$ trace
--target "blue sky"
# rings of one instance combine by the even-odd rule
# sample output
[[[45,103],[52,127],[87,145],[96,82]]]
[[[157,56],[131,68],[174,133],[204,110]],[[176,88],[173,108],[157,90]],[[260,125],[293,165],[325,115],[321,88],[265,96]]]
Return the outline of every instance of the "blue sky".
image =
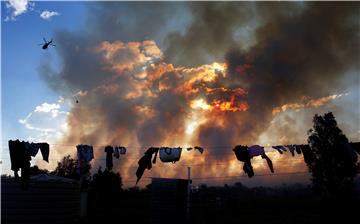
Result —
[[[24,128],[24,124],[20,124],[19,120],[24,118],[38,106],[46,102],[52,104],[58,101],[60,96],[48,88],[48,87],[38,74],[38,68],[41,61],[48,61],[53,67],[57,67],[60,63],[56,51],[56,47],[51,47],[47,50],[42,50],[38,44],[43,42],[43,37],[48,40],[54,36],[54,32],[61,30],[73,31],[82,28],[85,21],[85,7],[84,2],[35,2],[32,8],[10,20],[5,18],[11,16],[14,9],[6,6],[7,2],[1,1],[1,45],[2,65],[1,69],[2,109],[2,147],[7,147],[7,139],[28,139],[31,135],[34,139],[39,137],[35,131]],[[46,11],[54,11],[60,14],[47,19],[40,18],[40,13]],[[8,157],[7,149],[2,152],[2,159]],[[61,110],[68,110],[63,104]]]

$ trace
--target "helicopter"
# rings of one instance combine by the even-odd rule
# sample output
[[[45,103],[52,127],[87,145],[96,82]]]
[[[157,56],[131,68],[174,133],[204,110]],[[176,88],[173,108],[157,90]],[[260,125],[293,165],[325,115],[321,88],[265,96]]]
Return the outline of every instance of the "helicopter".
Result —
[[[43,37],[44,43],[40,44],[37,45],[42,45],[42,49],[44,49],[44,50],[48,48],[49,45],[52,46],[56,47],[54,46],[57,46],[52,43],[53,41],[53,39],[49,40],[51,41],[46,41],[45,37],[44,39]]]

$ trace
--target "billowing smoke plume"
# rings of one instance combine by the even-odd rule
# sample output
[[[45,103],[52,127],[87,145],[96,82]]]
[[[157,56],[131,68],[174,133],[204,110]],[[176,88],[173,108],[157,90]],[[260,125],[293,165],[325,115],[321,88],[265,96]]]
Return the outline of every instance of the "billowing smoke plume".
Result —
[[[98,146],[96,156],[103,157],[103,143],[129,146],[131,159],[122,161],[118,168],[125,178],[132,179],[139,158],[148,146],[186,146],[201,145],[207,148],[209,154],[218,155],[205,158],[187,154],[183,157],[198,163],[206,161],[209,165],[197,169],[199,175],[213,174],[220,175],[239,174],[241,170],[230,149],[237,144],[256,144],[260,134],[266,130],[277,113],[294,108],[317,107],[335,98],[334,94],[344,91],[345,85],[339,81],[349,71],[358,71],[359,51],[359,3],[248,3],[231,3],[91,3],[86,31],[75,33],[59,31],[55,38],[62,63],[61,71],[57,73],[44,65],[40,68],[41,74],[53,89],[68,97],[76,93],[80,103],[73,105],[69,118],[70,131],[64,140],[72,144],[83,143]],[[179,166],[174,168],[154,169],[153,173],[166,176],[183,176],[183,167]],[[210,163],[226,163],[230,165],[222,166],[210,166]],[[293,167],[302,165],[294,162]],[[278,168],[285,165],[279,163]]]

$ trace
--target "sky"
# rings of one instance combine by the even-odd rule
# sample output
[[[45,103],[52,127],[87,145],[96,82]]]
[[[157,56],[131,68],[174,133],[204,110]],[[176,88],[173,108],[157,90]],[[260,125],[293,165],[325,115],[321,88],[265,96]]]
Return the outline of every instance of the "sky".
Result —
[[[76,144],[92,144],[95,148],[95,160],[91,163],[94,168],[104,165],[104,145],[125,145],[129,152],[118,161],[114,161],[116,170],[120,172],[125,181],[133,181],[138,160],[148,146],[186,146],[202,145],[206,150],[202,156],[193,151],[183,152],[181,162],[174,165],[158,164],[144,175],[167,177],[186,177],[186,164],[193,164],[193,175],[200,178],[217,177],[211,183],[221,183],[238,180],[230,177],[244,175],[240,164],[230,150],[238,144],[249,145],[263,145],[273,161],[277,173],[294,172],[301,176],[274,175],[241,180],[250,185],[307,182],[306,167],[301,156],[279,155],[268,146],[283,144],[301,144],[307,142],[307,131],[311,128],[313,115],[333,111],[339,126],[351,141],[359,141],[360,133],[359,113],[360,109],[359,91],[359,3],[309,3],[305,2],[287,3],[224,2],[220,3],[188,2],[33,2],[13,0],[1,2],[1,119],[2,125],[1,156],[3,173],[11,173],[7,142],[11,139],[51,143],[50,164],[42,162],[39,154],[31,163],[51,171],[62,157],[69,154],[75,156]],[[265,162],[256,157],[254,164],[255,170],[260,174],[269,174]],[[53,39],[55,46],[43,51],[40,45],[44,39]]]

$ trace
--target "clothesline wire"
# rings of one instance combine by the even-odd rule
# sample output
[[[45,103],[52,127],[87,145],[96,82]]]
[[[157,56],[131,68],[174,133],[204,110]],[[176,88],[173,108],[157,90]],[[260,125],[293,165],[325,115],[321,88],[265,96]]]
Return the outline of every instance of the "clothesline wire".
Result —
[[[212,153],[208,154],[206,151],[201,155],[194,155],[194,157],[199,157],[203,155],[204,154],[206,154],[208,156],[225,155],[232,155],[235,153],[231,152],[226,152]],[[274,150],[269,151],[271,150],[265,150],[266,153],[278,153],[280,154],[277,150],[273,149]],[[0,148],[5,149],[10,149],[7,147],[0,147]],[[127,155],[129,152],[130,151],[127,151]],[[183,151],[187,151],[186,149]],[[75,150],[74,153],[76,153]],[[287,152],[286,150],[285,152]]]
[[[195,166],[219,166],[228,165],[230,164],[225,162],[223,163],[204,163],[190,164],[190,167]],[[189,165],[182,163],[174,163],[176,164],[172,164],[164,165],[162,164],[158,165],[154,165],[155,168],[157,166],[162,167],[168,167],[173,166],[182,167],[186,167]],[[262,164],[265,162],[261,160],[262,161],[252,161],[252,164]],[[292,162],[296,162],[304,160],[301,157],[300,159],[292,160]],[[100,159],[101,161],[105,161],[107,159]],[[235,163],[240,165],[242,164],[240,161],[239,163]],[[55,161],[55,159],[50,159],[48,160],[52,161],[50,160]],[[61,161],[56,161],[59,162]],[[99,160],[98,158],[97,160]]]
[[[297,172],[288,172],[280,173],[268,174],[264,173],[260,174],[255,174],[255,177],[259,177],[276,176],[295,175],[305,174],[309,174],[309,172],[303,171],[299,171]],[[192,180],[200,180],[215,179],[219,179],[238,178],[248,178],[248,176],[244,174],[244,175],[229,176],[225,176],[207,177],[195,177],[189,178]],[[143,177],[141,178],[147,179],[160,178],[164,178],[162,177],[158,177],[152,176],[154,177]],[[121,181],[124,182],[136,182],[136,180],[124,180],[126,181]]]
[[[119,144],[112,144],[106,143],[108,144],[99,143],[97,144],[87,144],[95,147],[105,147],[109,145],[118,146],[122,146],[126,148],[147,149],[151,147],[158,147],[156,146],[134,146],[128,145],[130,146],[126,146]],[[65,143],[61,143],[57,142],[59,143],[48,143],[49,145],[60,146],[76,147],[76,145],[81,145],[78,143],[72,143],[74,144],[69,143],[63,144]],[[229,146],[220,146],[222,145],[216,146],[204,146],[198,145],[204,148],[231,148],[231,150],[234,146],[235,145]],[[267,145],[261,147],[264,147],[280,146],[295,145],[299,145],[306,144],[308,143],[304,143],[300,144],[293,144]],[[6,143],[10,140],[1,140],[5,143],[2,144],[8,144]],[[184,147],[183,145],[183,148],[194,146],[196,146],[196,144],[195,145],[191,145]],[[175,147],[181,147],[181,145],[177,145],[179,146],[172,146]],[[43,142],[41,141],[40,141],[38,142]],[[83,144],[84,146],[84,143]]]

